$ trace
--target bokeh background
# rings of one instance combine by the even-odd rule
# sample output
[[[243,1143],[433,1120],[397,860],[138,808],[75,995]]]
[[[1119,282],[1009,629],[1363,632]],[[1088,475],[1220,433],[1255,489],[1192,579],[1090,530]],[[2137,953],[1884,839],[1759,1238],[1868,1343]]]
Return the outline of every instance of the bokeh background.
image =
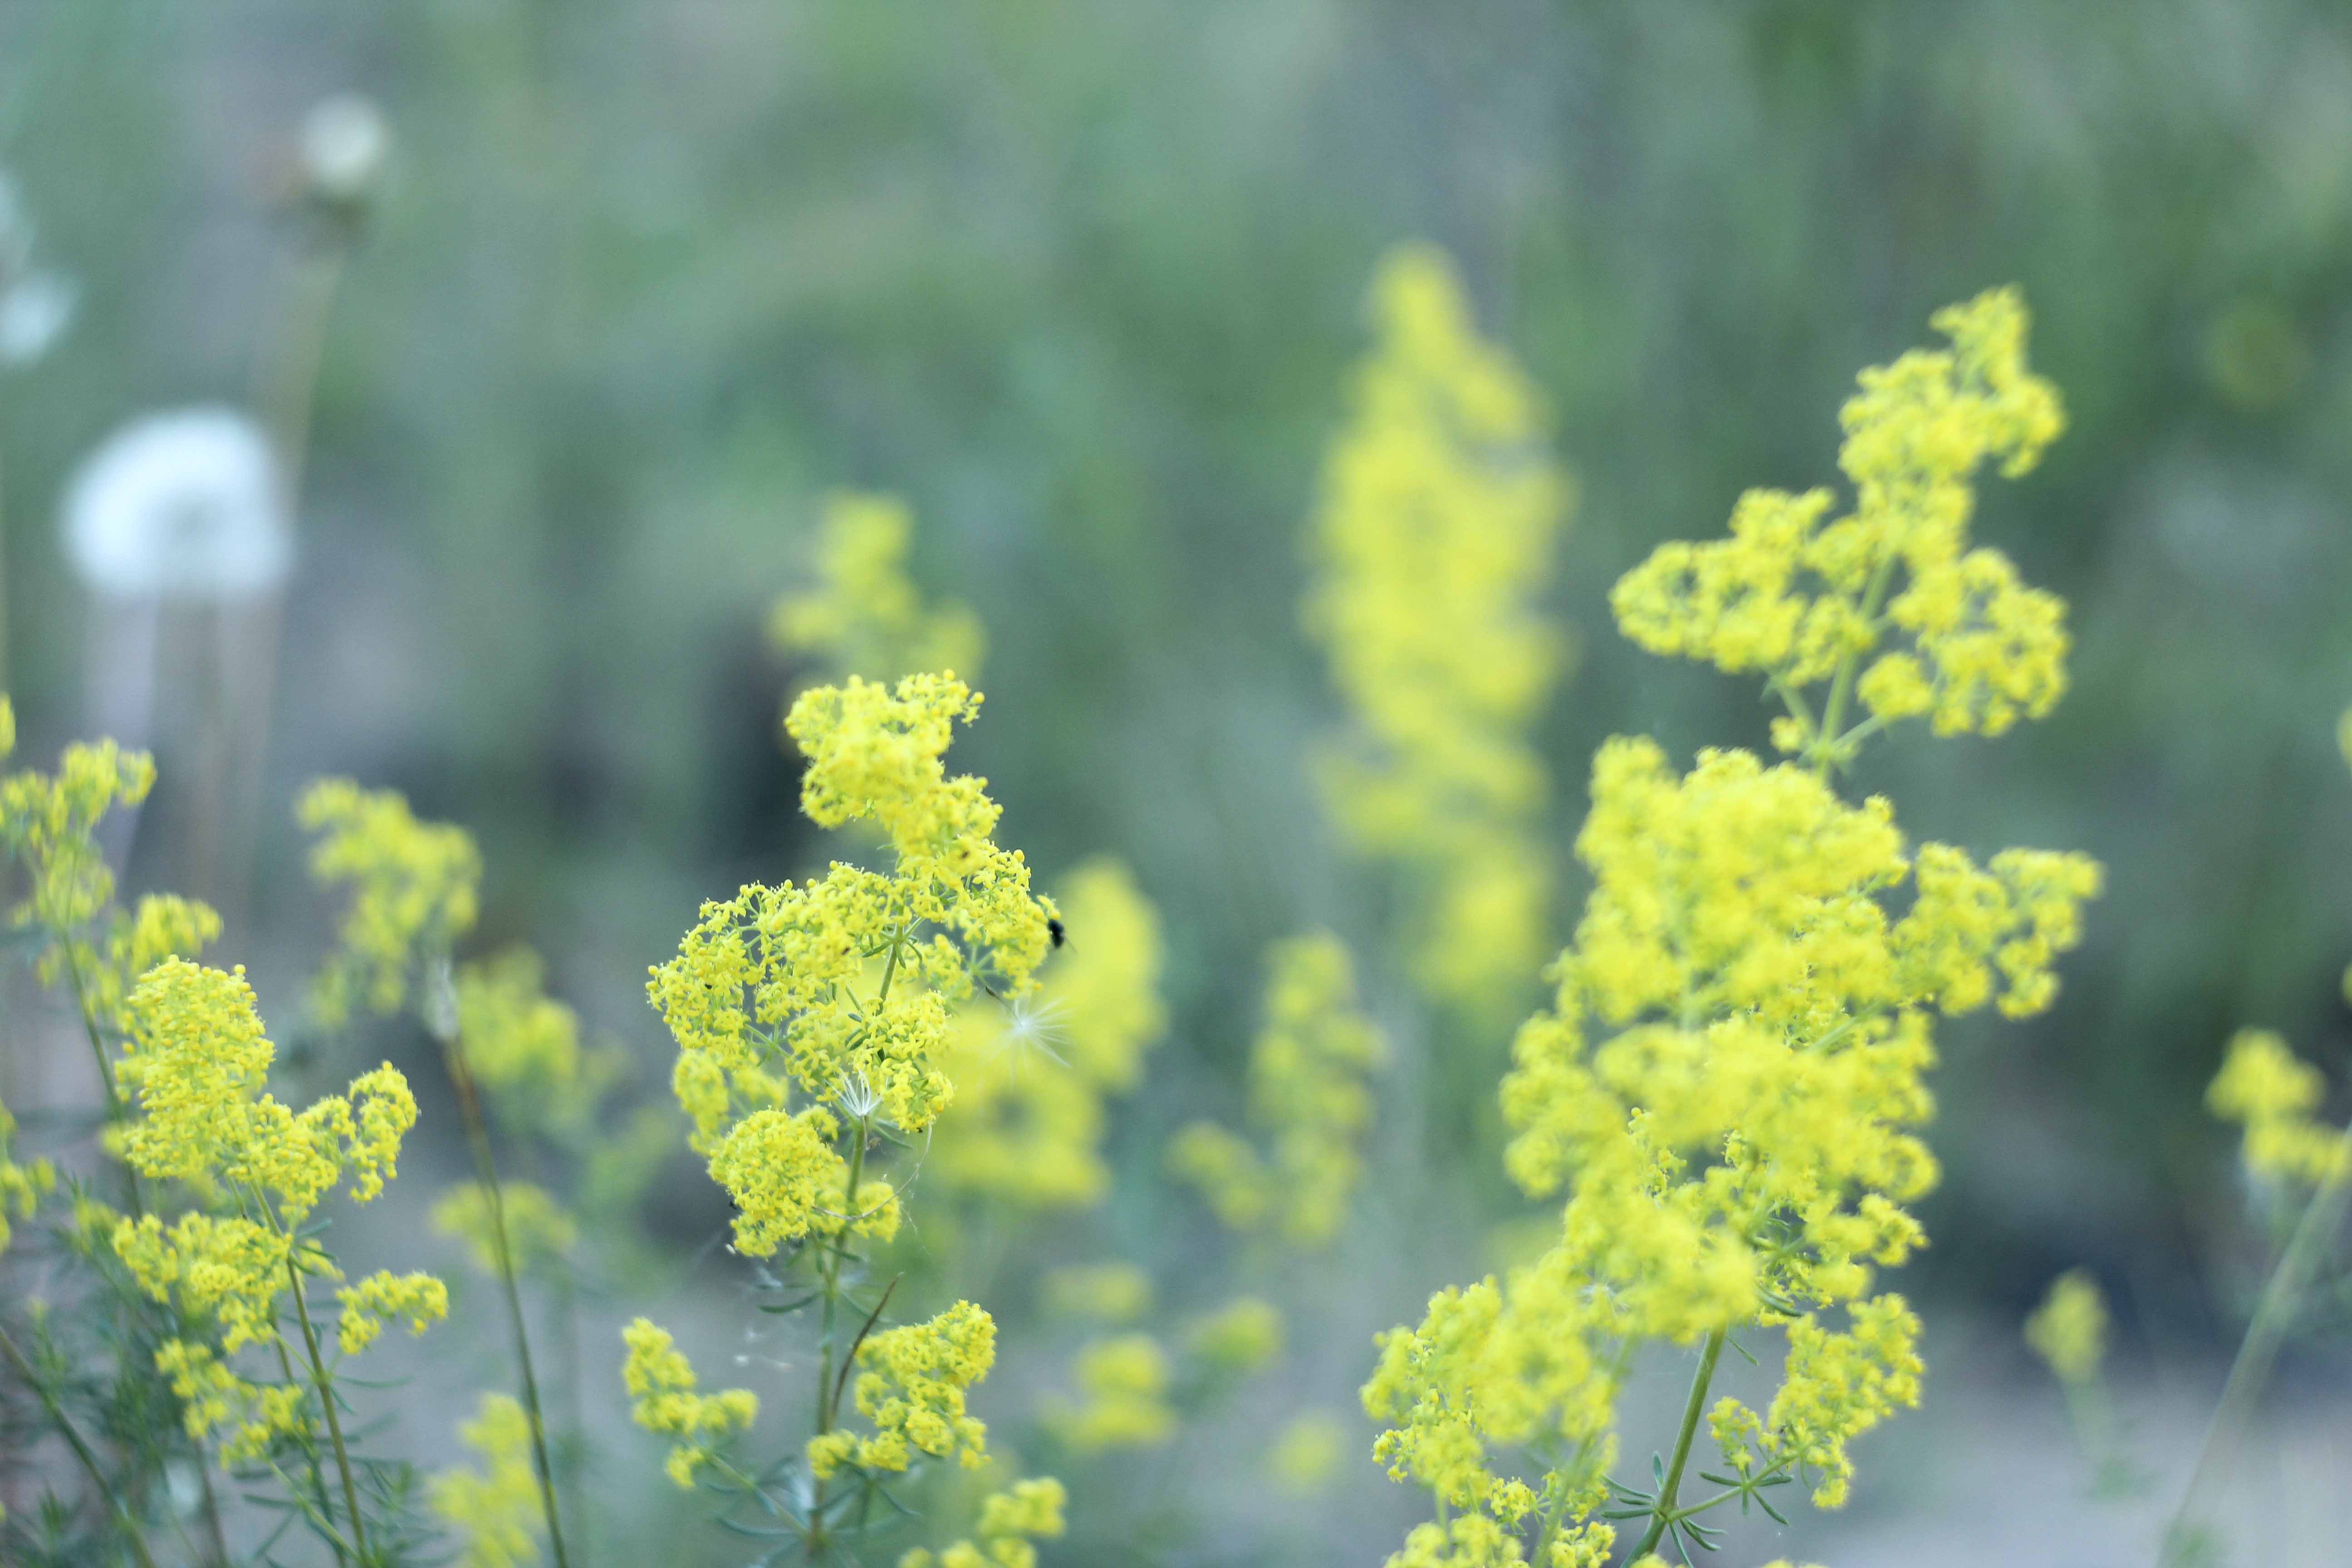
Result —
[[[58,542],[58,499],[77,461],[126,417],[187,401],[267,405],[320,281],[320,237],[294,200],[302,117],[331,93],[364,92],[392,128],[387,179],[331,281],[299,527],[248,871],[194,866],[172,832],[206,742],[202,659],[165,660],[154,724],[164,784],[131,856],[132,887],[234,879],[228,952],[289,989],[320,942],[287,804],[304,778],[348,773],[478,834],[488,862],[483,942],[527,939],[549,956],[552,984],[659,1089],[670,1049],[641,992],[702,899],[822,862],[775,721],[797,670],[761,635],[773,598],[805,581],[820,497],[843,485],[898,492],[916,509],[919,580],[974,607],[990,634],[987,716],[956,753],[1006,805],[1004,837],[1051,875],[1102,850],[1125,858],[1166,919],[1173,1027],[1118,1130],[1118,1192],[1093,1225],[1138,1257],[1212,1245],[1155,1161],[1171,1128],[1236,1102],[1265,942],[1307,925],[1360,922],[1366,885],[1330,840],[1304,763],[1340,712],[1298,622],[1303,533],[1378,257],[1401,239],[1432,240],[1454,257],[1482,322],[1540,385],[1580,499],[1549,594],[1582,651],[1545,723],[1564,879],[1591,749],[1612,732],[1761,746],[1768,715],[1747,684],[1639,655],[1610,627],[1607,586],[1660,540],[1716,532],[1742,487],[1832,479],[1836,409],[1856,370],[1923,341],[1935,306],[2014,281],[2035,310],[2034,362],[2064,390],[2072,429],[2029,480],[1988,488],[1978,530],[2073,605],[2074,688],[2054,718],[1997,741],[1885,745],[1862,769],[1919,837],[2085,848],[2110,874],[2057,1010],[2021,1027],[1974,1017],[1947,1030],[1931,1248],[1905,1276],[1932,1313],[1930,1410],[1870,1442],[1857,1504],[1789,1548],[1920,1563],[1986,1521],[1967,1474],[2032,1519],[2006,1560],[2137,1562],[2150,1502],[2087,1503],[2055,1401],[2013,1340],[2051,1275],[2087,1263],[2111,1293],[2156,1474],[2186,1454],[2263,1260],[2228,1136],[2200,1101],[2230,1031],[2268,1023],[2334,1073],[2352,1026],[2338,981],[2352,949],[2352,787],[2332,731],[2351,694],[2352,19],[2337,5],[2265,0],[2076,7],[1987,0],[1418,4],[1300,0],[944,4],[0,0],[0,160],[79,298],[72,327],[37,363],[0,373],[9,678],[32,759],[90,727],[98,616]],[[1344,1406],[1378,1328],[1490,1263],[1485,1235],[1517,1215],[1480,1115],[1500,1064],[1501,1037],[1449,1043],[1383,1091],[1420,1145],[1385,1165],[1370,1221],[1306,1288],[1344,1306],[1295,1375]],[[1199,1516],[1167,1561],[1367,1562],[1413,1505],[1365,1461],[1315,1528],[1276,1520],[1199,1455],[1172,1492]],[[2291,1352],[2287,1423],[2305,1457],[2342,1426],[2344,1365],[2321,1340]],[[681,1154],[647,1215],[689,1282],[724,1208]],[[1373,968],[1374,1005],[1403,1005],[1402,982]]]

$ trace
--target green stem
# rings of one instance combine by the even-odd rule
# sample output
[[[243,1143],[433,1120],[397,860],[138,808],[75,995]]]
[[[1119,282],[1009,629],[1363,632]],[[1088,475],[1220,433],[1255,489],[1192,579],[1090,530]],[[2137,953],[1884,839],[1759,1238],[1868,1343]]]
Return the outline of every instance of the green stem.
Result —
[[[841,1267],[849,1243],[850,1229],[856,1216],[871,1120],[870,1114],[857,1118],[854,1130],[854,1140],[840,1229],[827,1251],[822,1276],[822,1308],[820,1339],[820,1372],[815,1392],[816,1434],[821,1436],[832,1430],[837,1405],[830,1393],[835,1385],[835,1332]],[[815,1479],[809,1517],[811,1553],[821,1549],[824,1542],[822,1510],[827,1489],[825,1479]],[[890,965],[887,969],[881,992],[885,997],[895,968],[897,946],[894,942]]]
[[[2347,1126],[2338,1142],[2338,1167],[2315,1192],[2263,1290],[2252,1321],[2234,1359],[2189,1481],[2166,1531],[2158,1560],[2162,1568],[2193,1560],[2196,1515],[2203,1493],[2214,1483],[2222,1458],[2236,1446],[2289,1326],[2307,1274],[2342,1223],[2352,1190],[2352,1128]]]
[[[308,1312],[307,1301],[294,1254],[289,1250],[287,1265],[296,1309],[313,1379],[331,1436],[350,1523],[354,1554],[363,1563],[369,1556],[364,1527],[343,1435],[331,1387],[331,1377],[324,1363],[316,1331]]]
[[[1850,651],[1842,657],[1834,675],[1819,730],[1815,731],[1814,760],[1821,777],[1827,780],[1832,768],[1846,710],[1854,683],[1860,655]],[[1879,563],[1867,584],[1859,612],[1864,624],[1876,621],[1882,601],[1891,584],[1896,557],[1891,551]]]
[[[1707,1336],[1689,1393],[1680,1427],[1661,1489],[1654,1500],[1651,1523],[1629,1556],[1636,1562],[1654,1549],[1675,1515],[1677,1492],[1720,1353],[1727,1338],[1728,1329],[1717,1329]]]
[[[201,1489],[201,1510],[214,1563],[226,1568],[229,1562],[229,1554],[216,1493],[212,1479],[209,1457],[199,1443],[197,1457],[198,1474]]]
[[[569,1568],[553,1478],[544,1436],[545,1424],[503,1211],[503,1200],[487,1127],[470,1070],[454,1037],[444,1039],[445,1060],[457,1096],[478,1176],[488,1201],[497,1267],[517,1353],[523,1402],[529,1415],[534,1466],[555,1568]]]
[[[51,933],[64,957],[69,987],[100,1075],[106,1100],[106,1123],[115,1125],[127,1120],[127,1109],[120,1092],[118,1081],[88,998],[88,987],[70,933],[51,925]],[[145,1211],[138,1171],[126,1163],[124,1166],[128,1186],[129,1203],[132,1219],[143,1218]]]
[[[40,1399],[51,1419],[88,1474],[106,1507],[119,1520],[132,1553],[142,1568],[155,1568],[136,1522],[116,1493],[92,1451],[78,1431],[51,1388],[5,1327],[0,1327],[0,1349]]]
[[[299,1440],[316,1503],[303,1497],[289,1479],[281,1477],[292,1497],[317,1518],[324,1521],[331,1508],[315,1440],[315,1432],[306,1421],[300,1431]],[[291,1387],[301,1381],[294,1367],[281,1332],[272,1341],[286,1384]],[[349,1555],[348,1550],[330,1522],[327,1527],[340,1561]]]

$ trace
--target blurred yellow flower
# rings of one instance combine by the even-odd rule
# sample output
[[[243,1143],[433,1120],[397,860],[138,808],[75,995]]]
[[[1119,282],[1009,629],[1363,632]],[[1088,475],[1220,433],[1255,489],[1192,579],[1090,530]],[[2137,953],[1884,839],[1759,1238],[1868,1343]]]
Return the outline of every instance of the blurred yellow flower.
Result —
[[[1460,285],[1441,251],[1411,245],[1385,258],[1370,290],[1378,343],[1355,374],[1348,424],[1328,449],[1308,551],[1314,578],[1303,609],[1307,632],[1325,650],[1355,732],[1321,760],[1321,782],[1344,838],[1360,853],[1402,867],[1414,889],[1412,973],[1433,998],[1475,1014],[1493,1014],[1533,987],[1548,941],[1552,880],[1543,826],[1549,783],[1528,731],[1569,665],[1570,639],[1540,608],[1556,537],[1570,509],[1570,484],[1544,447],[1544,421],[1534,388],[1502,351],[1478,337]]]

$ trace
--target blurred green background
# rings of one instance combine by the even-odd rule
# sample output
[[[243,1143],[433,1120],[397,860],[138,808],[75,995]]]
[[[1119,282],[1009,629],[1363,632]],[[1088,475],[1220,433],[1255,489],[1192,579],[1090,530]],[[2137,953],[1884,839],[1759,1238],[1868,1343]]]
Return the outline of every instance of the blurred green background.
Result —
[[[2052,720],[1992,743],[1903,736],[1864,764],[1916,837],[2088,849],[2111,873],[2057,1011],[2021,1028],[1972,1018],[1948,1030],[1933,1247],[1906,1276],[1911,1291],[2015,1313],[2064,1265],[2095,1265],[2141,1341],[2234,1338],[2225,1259],[2243,1225],[2228,1135],[2202,1114],[2200,1092],[2233,1026],[2273,1024],[2335,1074],[2351,1026],[2337,980],[2352,950],[2352,788],[2331,732],[2351,695],[2352,16],[2332,4],[1645,3],[839,4],[6,0],[0,4],[0,155],[38,219],[43,257],[79,280],[79,319],[41,364],[0,375],[14,687],[32,757],[83,729],[89,613],[56,540],[56,498],[74,462],[117,422],[158,405],[248,397],[286,319],[305,237],[286,202],[301,116],[330,92],[370,94],[395,137],[387,185],[341,279],[324,346],[250,917],[229,952],[309,954],[318,913],[282,803],[320,771],[394,786],[480,836],[489,867],[485,936],[539,944],[562,994],[663,1074],[668,1049],[639,989],[705,897],[805,868],[825,851],[798,817],[775,712],[797,678],[762,641],[767,605],[804,578],[818,497],[838,485],[898,491],[918,510],[918,577],[977,609],[991,634],[987,715],[956,753],[1007,805],[1004,837],[1051,875],[1097,850],[1126,857],[1168,922],[1175,1026],[1129,1121],[1114,1226],[1169,1224],[1152,1159],[1160,1131],[1234,1099],[1265,942],[1317,921],[1360,929],[1366,886],[1331,847],[1302,763],[1340,715],[1297,623],[1301,536],[1378,256],[1418,237],[1456,258],[1486,327],[1531,370],[1581,494],[1554,593],[1584,652],[1546,724],[1564,862],[1591,748],[1610,732],[1762,746],[1768,713],[1747,684],[1638,655],[1608,625],[1607,586],[1660,540],[1716,533],[1742,487],[1831,481],[1838,406],[1857,370],[1924,341],[1934,307],[2013,280],[2035,309],[2034,362],[2064,390],[2073,426],[2035,475],[1985,489],[1978,531],[2073,605],[2075,688]],[[1480,1263],[1471,1244],[1416,1224],[1368,1286],[1381,1321]],[[1490,1097],[1500,1037],[1436,1058],[1463,1105]],[[1490,1152],[1460,1142],[1460,1187],[1508,1215]],[[133,883],[170,884],[173,846],[145,836]]]

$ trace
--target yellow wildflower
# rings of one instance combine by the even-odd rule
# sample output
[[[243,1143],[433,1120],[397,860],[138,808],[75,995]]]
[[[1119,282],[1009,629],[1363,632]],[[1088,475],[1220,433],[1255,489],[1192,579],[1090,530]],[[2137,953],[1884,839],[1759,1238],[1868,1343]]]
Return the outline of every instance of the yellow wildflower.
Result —
[[[974,714],[979,699],[951,677],[915,676],[890,689],[852,679],[845,688],[814,689],[795,702],[789,726],[808,759],[803,807],[824,826],[870,817],[887,836],[897,864],[890,875],[836,863],[824,878],[773,888],[747,886],[730,901],[708,903],[676,959],[654,971],[648,993],[681,1047],[672,1084],[695,1126],[694,1147],[711,1152],[735,1116],[782,1105],[788,1079],[819,1100],[868,1094],[880,1116],[912,1132],[927,1129],[954,1091],[940,1063],[952,1026],[950,1006],[971,996],[975,973],[992,976],[1001,994],[1020,995],[1046,952],[1050,906],[1031,895],[1025,861],[989,841],[999,814],[977,778],[946,776],[941,759],[955,721]]]
[[[27,1164],[10,1159],[10,1144],[16,1123],[4,1104],[0,1106],[0,1251],[5,1251],[11,1239],[10,1215],[12,1209],[17,1217],[29,1219],[36,1211],[39,1199],[56,1187],[56,1169],[47,1159],[37,1159]]]
[[[322,1026],[338,1027],[358,1008],[383,1016],[397,1011],[407,998],[420,959],[446,952],[475,922],[481,858],[471,838],[460,828],[418,821],[397,792],[367,792],[348,779],[323,779],[308,786],[298,804],[297,818],[305,830],[319,836],[309,858],[311,875],[325,886],[349,885],[353,896],[338,931],[337,947],[314,986],[313,1008]]]
[[[2216,1117],[2244,1126],[2244,1157],[2249,1167],[2260,1176],[2318,1184],[2342,1181],[2352,1169],[2352,1138],[2312,1115],[2325,1097],[2325,1081],[2317,1069],[2297,1059],[2283,1037],[2269,1030],[2245,1029],[2231,1038],[2223,1066],[2208,1089],[2207,1106]]]
[[[1279,1310],[1259,1298],[1241,1297],[1192,1324],[1189,1347],[1201,1360],[1225,1373],[1246,1373],[1258,1370],[1281,1353],[1286,1324]]]
[[[1252,1121],[1272,1137],[1273,1157],[1263,1161],[1243,1139],[1210,1123],[1195,1123],[1180,1131],[1169,1152],[1172,1167],[1200,1188],[1226,1225],[1244,1231],[1270,1222],[1290,1241],[1304,1245],[1326,1244],[1339,1232],[1362,1168],[1359,1144],[1372,1120],[1373,1100],[1367,1079],[1383,1050],[1378,1030],[1357,1011],[1352,966],[1344,944],[1326,932],[1279,942],[1270,952],[1265,1021],[1253,1046],[1250,1072]]]
[[[206,1345],[175,1338],[159,1345],[154,1362],[183,1405],[184,1427],[190,1436],[200,1443],[223,1427],[231,1429],[219,1455],[223,1468],[231,1470],[261,1458],[278,1438],[304,1433],[309,1424],[304,1408],[309,1390],[299,1384],[257,1384],[242,1378]]]
[[[2028,1344],[2063,1383],[2074,1386],[2095,1381],[2105,1355],[2109,1317],[2100,1289],[2088,1271],[2077,1268],[2053,1279],[2042,1303],[2027,1321],[2024,1336]]]
[[[447,1292],[441,1279],[417,1271],[400,1276],[380,1270],[337,1292],[342,1305],[337,1337],[345,1355],[359,1353],[375,1340],[387,1319],[402,1320],[413,1334],[421,1334],[425,1329],[447,1316]]]
[[[111,904],[116,884],[94,835],[99,822],[114,807],[135,807],[144,801],[154,782],[154,764],[146,753],[123,752],[111,741],[67,746],[54,776],[29,770],[0,778],[0,845],[25,866],[30,881],[26,899],[11,913],[13,925],[33,924],[58,936],[76,931]]]
[[[1349,1437],[1345,1423],[1333,1413],[1320,1411],[1305,1413],[1292,1419],[1280,1432],[1266,1463],[1279,1489],[1295,1497],[1307,1497],[1321,1492],[1337,1474],[1347,1455]]]
[[[1087,1319],[1115,1324],[1134,1321],[1150,1310],[1153,1295],[1150,1278],[1144,1270],[1129,1263],[1066,1267],[1050,1271],[1044,1279],[1043,1293],[1048,1310],[1059,1316]]]
[[[577,1016],[571,1008],[544,994],[542,965],[535,952],[519,947],[456,969],[454,986],[459,1045],[468,1069],[502,1114],[518,1125],[572,1131],[583,1126],[617,1068],[617,1062],[583,1050]]]
[[[1176,1415],[1166,1401],[1171,1377],[1168,1359],[1158,1341],[1147,1333],[1134,1332],[1096,1341],[1080,1351],[1073,1369],[1081,1397],[1079,1404],[1048,1406],[1046,1418],[1074,1451],[1086,1454],[1123,1447],[1154,1447],[1165,1443],[1175,1433]]]
[[[460,1439],[481,1458],[482,1469],[451,1468],[432,1476],[427,1493],[435,1515],[457,1537],[466,1568],[520,1568],[540,1560],[535,1533],[541,1519],[541,1504],[531,1457],[530,1418],[519,1402],[504,1394],[484,1394],[476,1419],[460,1426]]]
[[[1619,624],[1643,646],[1764,674],[1790,709],[1777,736],[1806,766],[1711,750],[1679,774],[1653,741],[1612,740],[1594,757],[1591,813],[1575,846],[1594,883],[1572,942],[1553,968],[1554,1003],[1519,1029],[1503,1093],[1511,1175],[1532,1195],[1565,1199],[1549,1247],[1504,1276],[1435,1295],[1420,1327],[1384,1334],[1364,1407],[1385,1425],[1375,1455],[1458,1517],[1417,1530],[1392,1564],[1518,1561],[1517,1527],[1536,1489],[1499,1468],[1498,1455],[1550,1445],[1571,1458],[1542,1478],[1556,1504],[1555,1563],[1598,1565],[1614,1545],[1594,1514],[1614,1452],[1618,1390],[1632,1350],[1643,1342],[1705,1342],[1694,1410],[1731,1331],[1782,1327],[1790,1345],[1780,1388],[1761,1415],[1731,1399],[1714,1407],[1725,1467],[1746,1484],[1806,1472],[1825,1508],[1847,1495],[1850,1441],[1918,1397],[1917,1322],[1899,1296],[1871,1293],[1876,1268],[1901,1264],[1924,1238],[1907,1206],[1933,1188],[1937,1167],[1923,1139],[1935,1017],[1997,1004],[2012,1017],[2046,1009],[2100,870],[2082,856],[2006,850],[1980,868],[1958,849],[1928,844],[1909,854],[1885,800],[1847,805],[1827,782],[1864,736],[1908,712],[1929,710],[1937,731],[1994,731],[2047,710],[2063,686],[2062,605],[2016,584],[2005,560],[1965,546],[1973,471],[1989,456],[2021,473],[2059,428],[2055,395],[2023,370],[2021,305],[1997,293],[1937,317],[1956,347],[1867,374],[1844,416],[1855,513],[1823,526],[1830,497],[1752,493],[1738,505],[1727,542],[1665,546],[1616,587]],[[2246,1110],[2299,1100],[2257,1071],[2252,1089],[2217,1097]],[[1844,706],[1857,689],[1871,716],[1847,729]],[[1823,681],[1831,691],[1818,715],[1803,694]]]
[[[650,1431],[677,1439],[667,1458],[667,1472],[677,1487],[690,1489],[698,1466],[709,1460],[728,1437],[748,1429],[757,1416],[758,1397],[749,1390],[730,1389],[706,1395],[697,1391],[697,1378],[687,1358],[676,1349],[671,1334],[640,1316],[623,1331],[628,1353],[624,1367],[625,1385],[633,1402],[632,1414],[636,1424]]]
[[[331,1187],[348,1174],[354,1201],[372,1199],[394,1173],[400,1142],[417,1112],[404,1077],[387,1064],[352,1081],[348,1095],[325,1097],[298,1115],[261,1090],[275,1049],[265,1036],[242,970],[226,973],[171,958],[150,971],[133,992],[128,1006],[135,1054],[142,1060],[137,1090],[145,1116],[127,1128],[121,1141],[128,1162],[149,1177],[246,1184],[271,1194],[287,1222],[299,1222]]]
[[[840,491],[824,498],[815,590],[782,599],[775,606],[769,624],[771,639],[782,650],[819,654],[841,674],[891,681],[924,670],[952,670],[977,679],[986,639],[979,618],[967,606],[948,602],[927,608],[905,571],[913,520],[906,504],[895,497]]]
[[[965,1410],[967,1390],[984,1377],[993,1363],[995,1328],[990,1314],[969,1301],[959,1301],[933,1319],[869,1335],[857,1349],[856,1407],[877,1429],[872,1436],[854,1439],[838,1431],[812,1441],[811,1466],[821,1479],[850,1460],[869,1470],[905,1471],[919,1455],[959,1460],[965,1468],[976,1468],[987,1460],[985,1427]]]
[[[1861,376],[1861,391],[1845,405],[1840,464],[1855,487],[1854,510],[1828,523],[1832,493],[1751,490],[1737,503],[1726,541],[1666,543],[1616,585],[1611,600],[1623,634],[1646,649],[1762,675],[1790,708],[1775,741],[1815,763],[1842,763],[1866,732],[1924,713],[1937,734],[2000,734],[2021,717],[2042,718],[2063,693],[2068,640],[2060,600],[2021,584],[2006,555],[1968,544],[1975,472],[1990,459],[2010,479],[2029,471],[2064,426],[2057,393],[2025,366],[2026,310],[2015,289],[1997,289],[1937,313],[1933,322],[1953,343],[1949,351],[1916,351]],[[1870,717],[1850,730],[1849,695],[1858,697]],[[1827,682],[1826,704],[1817,712],[1804,693]]]
[[[972,998],[958,1013],[946,1069],[957,1087],[954,1110],[939,1123],[926,1163],[926,1177],[950,1196],[984,1196],[1038,1209],[1082,1206],[1100,1200],[1110,1180],[1099,1151],[1106,1122],[1105,1096],[1129,1091],[1139,1079],[1144,1053],[1164,1030],[1166,1015],[1158,990],[1162,947],[1156,912],[1121,864],[1100,858],[1082,865],[1067,879],[1056,901],[1068,930],[1079,935],[1043,971],[1035,991],[1009,1004],[986,996]]]
[[[1328,450],[1309,552],[1316,577],[1304,608],[1308,633],[1324,647],[1358,731],[1349,745],[1325,757],[1321,781],[1346,839],[1360,852],[1399,865],[1423,890],[1414,914],[1413,973],[1434,998],[1478,1013],[1526,988],[1540,968],[1552,889],[1541,828],[1549,779],[1528,732],[1568,665],[1570,639],[1536,605],[1571,493],[1567,478],[1544,449],[1544,419],[1535,390],[1502,351],[1480,339],[1447,259],[1430,247],[1405,247],[1384,259],[1371,290],[1379,344],[1356,373],[1349,421]]]
[[[919,1547],[902,1555],[898,1568],[1034,1568],[1036,1554],[1033,1541],[1061,1536],[1065,1530],[1066,1489],[1057,1479],[1045,1478],[1017,1479],[1011,1488],[985,1497],[975,1529],[980,1543],[961,1540],[938,1554]]]

